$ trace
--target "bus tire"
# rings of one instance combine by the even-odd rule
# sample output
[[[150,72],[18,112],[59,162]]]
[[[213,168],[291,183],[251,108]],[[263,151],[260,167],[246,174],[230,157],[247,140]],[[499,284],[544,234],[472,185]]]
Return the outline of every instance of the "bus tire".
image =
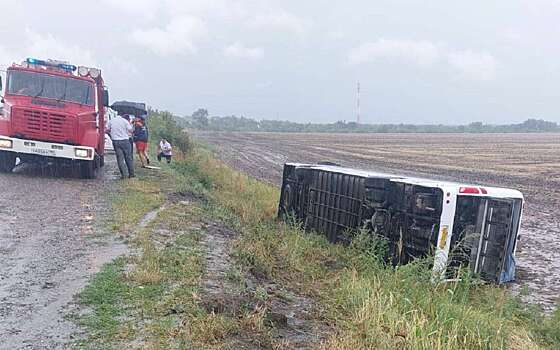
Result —
[[[293,212],[294,208],[293,209],[294,203],[294,195],[291,184],[287,184],[284,188],[284,191],[282,196],[283,202],[282,204],[283,208],[284,214],[290,214]]]

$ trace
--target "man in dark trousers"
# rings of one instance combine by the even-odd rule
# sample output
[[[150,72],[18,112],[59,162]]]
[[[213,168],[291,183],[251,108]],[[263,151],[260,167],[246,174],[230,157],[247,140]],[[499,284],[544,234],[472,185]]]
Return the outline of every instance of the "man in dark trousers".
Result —
[[[133,152],[130,140],[133,132],[133,127],[125,115],[119,115],[119,116],[110,120],[107,124],[106,132],[108,133],[113,143],[119,169],[122,179],[126,178],[125,173],[125,163],[128,170],[128,177],[131,178],[135,177],[134,173]]]

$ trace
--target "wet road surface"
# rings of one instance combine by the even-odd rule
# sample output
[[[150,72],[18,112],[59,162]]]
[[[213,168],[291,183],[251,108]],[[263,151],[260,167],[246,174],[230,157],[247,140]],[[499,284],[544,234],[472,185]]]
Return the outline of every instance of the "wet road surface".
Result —
[[[94,180],[84,180],[68,177],[51,177],[48,168],[46,172],[26,165],[18,167],[13,174],[0,174],[0,349],[64,349],[76,330],[72,322],[63,318],[73,306],[73,296],[84,287],[89,277],[105,263],[125,252],[126,246],[101,235],[99,229],[103,220],[109,213],[108,193],[111,189],[116,168],[113,157],[109,154],[106,167],[101,171],[100,179]]]

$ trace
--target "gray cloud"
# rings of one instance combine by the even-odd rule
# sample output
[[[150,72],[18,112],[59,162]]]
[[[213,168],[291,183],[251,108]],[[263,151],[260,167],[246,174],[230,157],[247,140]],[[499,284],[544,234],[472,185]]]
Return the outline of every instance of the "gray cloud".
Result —
[[[416,41],[393,39],[386,39],[382,38],[374,42],[362,44],[358,47],[351,50],[349,56],[349,62],[353,64],[357,64],[377,61],[381,59],[394,60],[401,60],[405,62],[415,64],[421,66],[426,66],[433,65],[439,58],[441,54],[439,48],[434,44],[428,41]]]
[[[294,33],[298,35],[302,35],[306,33],[311,24],[311,23],[291,13],[281,10],[277,10],[266,13],[259,13],[254,15],[248,22],[248,26],[253,29],[261,30],[263,29],[270,30],[274,30]]]
[[[50,2],[0,0],[0,5],[5,15],[0,23],[0,68],[29,56],[66,59],[76,64],[100,66],[113,97],[143,100],[154,106],[183,114],[205,106],[213,114],[234,114],[265,118],[279,118],[304,121],[350,120],[354,118],[356,80],[362,82],[362,115],[365,122],[386,122],[457,123],[479,120],[489,122],[512,122],[536,116],[559,121],[557,83],[560,79],[560,46],[550,38],[560,35],[560,5],[550,0],[517,0],[490,2],[479,0],[467,2],[429,2],[414,0],[402,2],[392,0],[339,2],[281,0],[103,0],[99,2],[62,0]]]
[[[224,54],[226,57],[246,59],[253,60],[258,60],[264,57],[264,49],[256,47],[252,48],[250,47],[246,47],[241,44],[237,42],[224,48]]]
[[[452,68],[453,68],[463,75],[468,78],[482,80],[490,80],[494,79],[496,74],[497,60],[491,54],[484,52],[475,52],[471,50],[467,50],[448,53],[448,61]]]
[[[133,30],[130,36],[132,42],[144,47],[161,56],[166,56],[174,54],[179,54],[196,53],[197,49],[197,41],[203,37],[206,32],[206,24],[201,20],[195,17],[189,16],[179,16],[174,18],[164,27],[155,27],[143,29],[139,28]]]
[[[452,72],[458,73],[462,77],[475,80],[490,80],[494,78],[496,73],[497,60],[494,56],[486,52],[478,52],[471,49],[463,50],[453,50],[437,44],[424,40],[420,41],[416,41],[397,39],[387,39],[383,38],[373,42],[365,43],[355,48],[351,49],[348,55],[348,62],[353,65],[369,63],[375,63],[379,64],[390,63],[413,65],[422,68],[440,69],[445,70],[448,65]]]

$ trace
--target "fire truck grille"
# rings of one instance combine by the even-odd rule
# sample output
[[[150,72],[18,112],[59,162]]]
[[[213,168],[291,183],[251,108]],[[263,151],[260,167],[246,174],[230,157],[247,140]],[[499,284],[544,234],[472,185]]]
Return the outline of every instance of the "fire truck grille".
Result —
[[[63,114],[53,113],[43,111],[29,110],[24,109],[19,111],[14,117],[14,133],[19,134],[27,138],[36,140],[65,143],[73,143],[75,140],[75,134],[74,119]]]

